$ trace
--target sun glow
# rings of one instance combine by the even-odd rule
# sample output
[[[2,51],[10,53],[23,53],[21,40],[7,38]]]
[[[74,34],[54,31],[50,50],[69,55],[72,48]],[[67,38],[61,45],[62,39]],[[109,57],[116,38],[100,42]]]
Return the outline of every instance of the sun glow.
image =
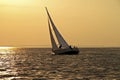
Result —
[[[0,47],[0,49],[11,49],[15,47],[13,47]]]

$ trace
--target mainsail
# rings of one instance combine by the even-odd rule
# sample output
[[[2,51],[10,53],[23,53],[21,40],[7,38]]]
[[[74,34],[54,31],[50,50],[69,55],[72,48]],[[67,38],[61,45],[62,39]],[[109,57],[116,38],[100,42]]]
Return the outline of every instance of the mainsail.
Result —
[[[47,14],[50,21],[55,34],[57,38],[58,42],[61,47],[69,47],[68,43],[64,40],[62,36],[59,32],[55,26],[55,25],[52,20],[52,18],[51,18],[49,13],[46,7]],[[50,23],[49,24],[50,26]],[[52,35],[52,37],[53,37],[53,36]],[[54,39],[54,41],[55,41],[55,40]]]
[[[58,49],[58,47],[57,46],[54,38],[51,30],[49,21],[48,19],[48,23],[50,35],[52,47],[54,49]]]

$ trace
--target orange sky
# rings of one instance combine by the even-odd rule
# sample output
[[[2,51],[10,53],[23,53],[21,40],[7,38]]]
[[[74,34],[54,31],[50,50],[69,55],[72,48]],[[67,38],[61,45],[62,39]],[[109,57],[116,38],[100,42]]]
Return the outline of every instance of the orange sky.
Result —
[[[39,45],[46,45],[50,46],[50,42],[48,29],[47,20],[47,15],[44,8],[46,5],[58,29],[62,34],[65,39],[69,44],[76,45],[80,47],[120,47],[120,1],[118,0],[0,0],[0,45],[3,46],[13,45],[15,46],[34,45],[34,46]]]

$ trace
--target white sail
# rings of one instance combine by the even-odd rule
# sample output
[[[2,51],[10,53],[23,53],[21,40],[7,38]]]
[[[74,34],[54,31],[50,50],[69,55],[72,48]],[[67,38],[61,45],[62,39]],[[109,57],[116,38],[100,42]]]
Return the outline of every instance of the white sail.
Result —
[[[55,26],[53,22],[47,9],[46,7],[47,14],[51,23],[53,29],[57,38],[58,42],[61,47],[69,47],[68,43],[64,40],[62,36],[59,32]]]
[[[58,47],[57,46],[54,38],[51,30],[49,21],[48,19],[48,24],[49,28],[50,36],[52,47],[52,49],[58,49]]]

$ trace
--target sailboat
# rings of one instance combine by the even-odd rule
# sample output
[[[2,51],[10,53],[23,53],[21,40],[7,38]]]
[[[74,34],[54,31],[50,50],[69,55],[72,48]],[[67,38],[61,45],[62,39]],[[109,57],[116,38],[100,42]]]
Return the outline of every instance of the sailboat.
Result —
[[[79,53],[79,49],[76,47],[71,47],[65,40],[56,27],[48,11],[47,7],[46,6],[46,10],[48,17],[48,24],[50,36],[52,48],[52,52],[55,54],[60,55],[66,54],[70,55],[77,54]],[[57,39],[53,38],[56,36]],[[54,31],[54,36],[53,34]]]

